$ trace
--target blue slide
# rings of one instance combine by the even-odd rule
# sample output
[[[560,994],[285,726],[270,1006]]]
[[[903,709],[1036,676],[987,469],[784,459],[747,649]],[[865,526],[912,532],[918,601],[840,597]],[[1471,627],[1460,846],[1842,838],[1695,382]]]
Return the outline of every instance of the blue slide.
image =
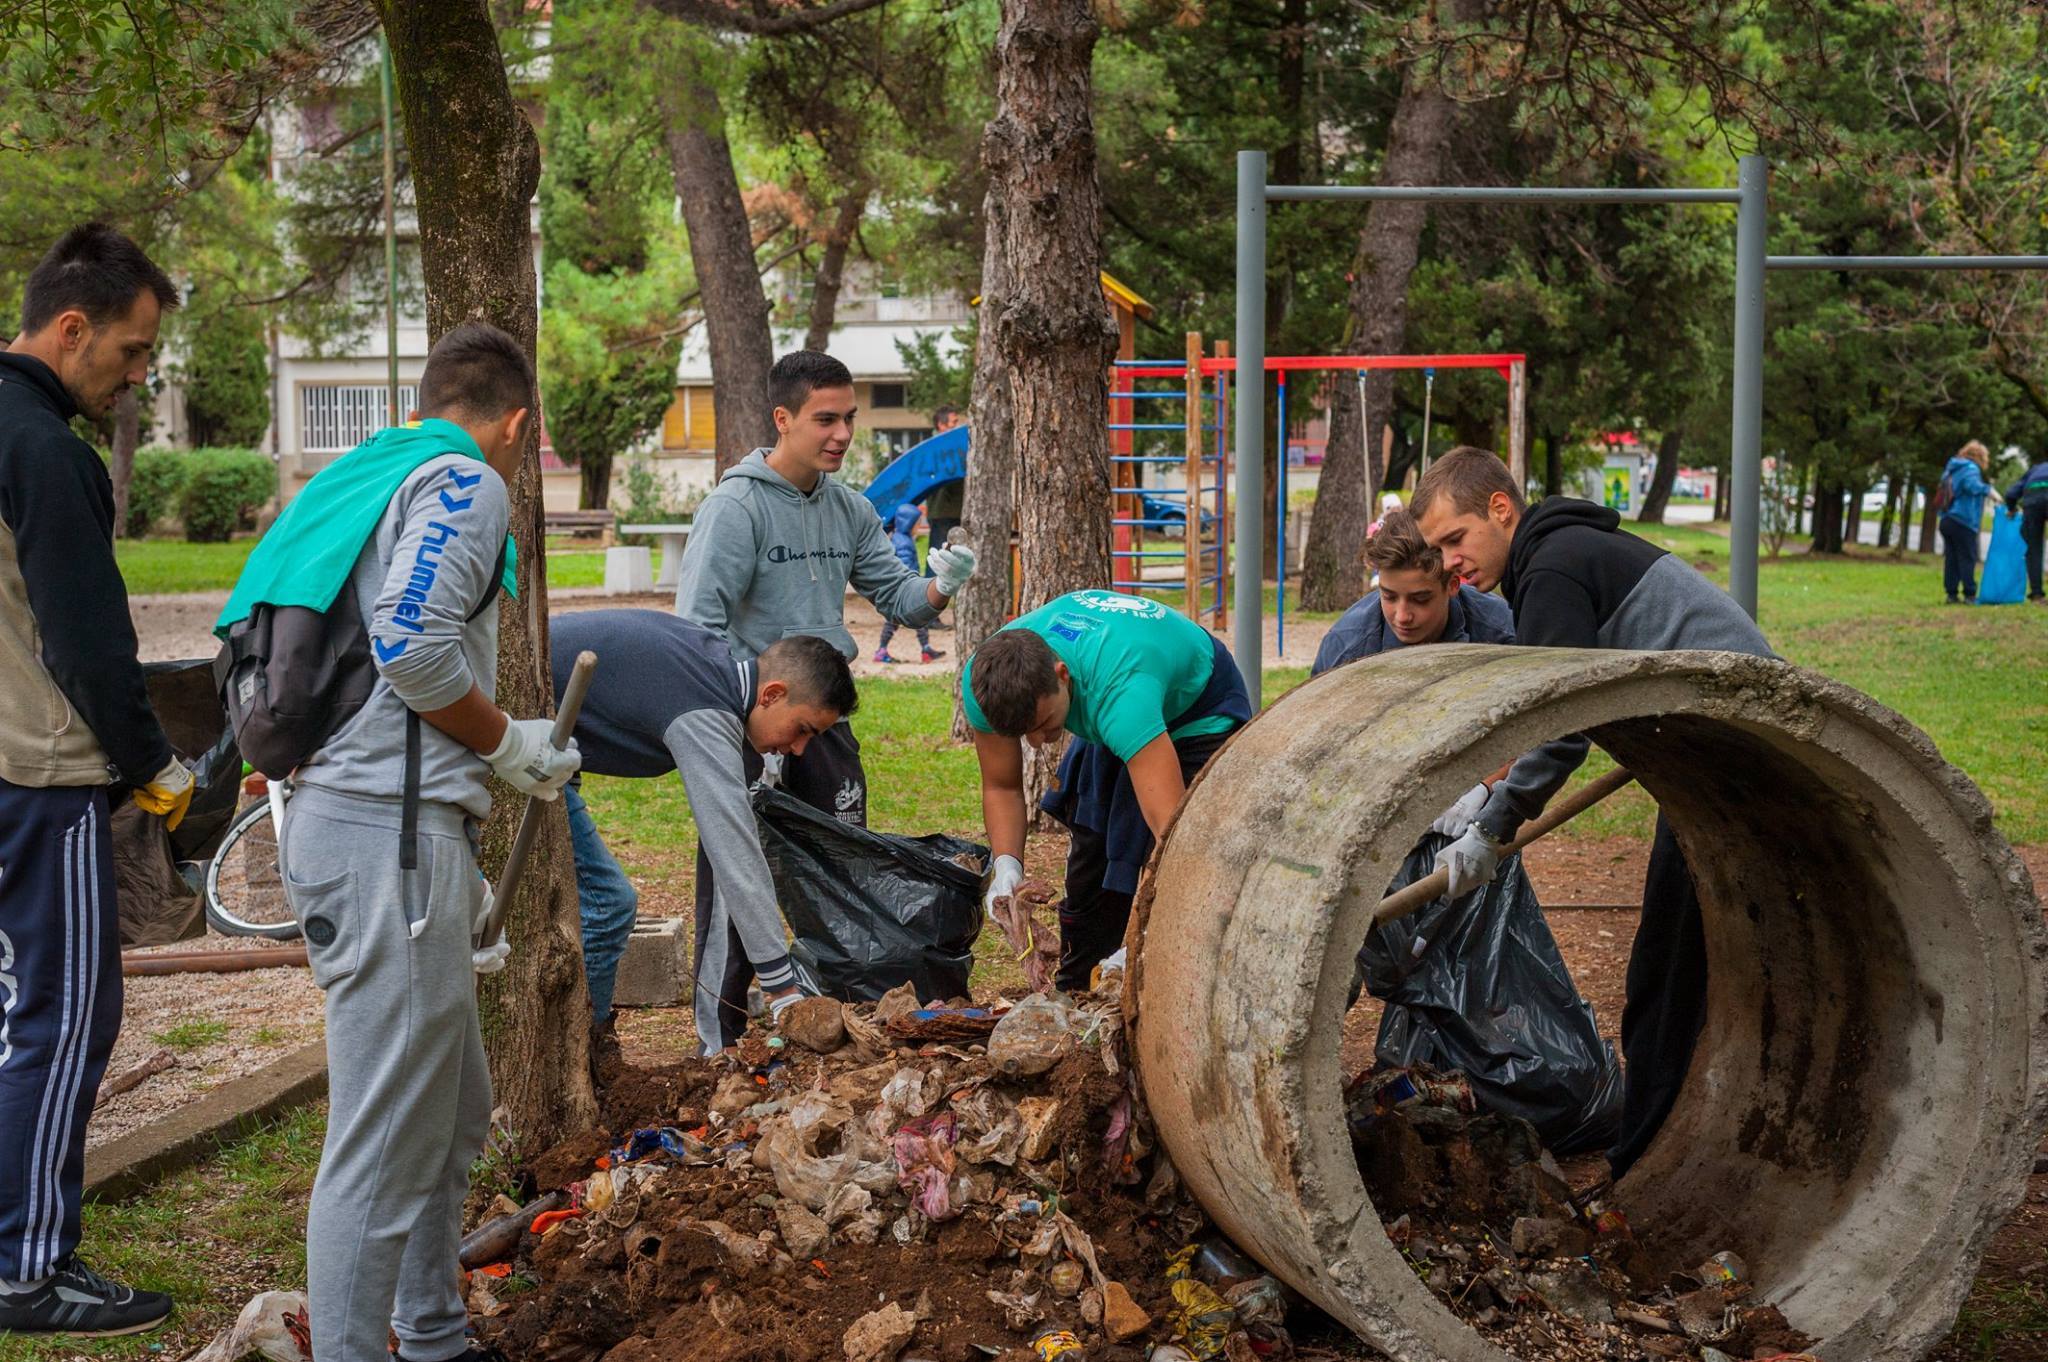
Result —
[[[921,504],[940,486],[965,479],[969,428],[961,424],[911,447],[882,469],[863,493],[885,522],[891,517],[896,507],[904,503]]]

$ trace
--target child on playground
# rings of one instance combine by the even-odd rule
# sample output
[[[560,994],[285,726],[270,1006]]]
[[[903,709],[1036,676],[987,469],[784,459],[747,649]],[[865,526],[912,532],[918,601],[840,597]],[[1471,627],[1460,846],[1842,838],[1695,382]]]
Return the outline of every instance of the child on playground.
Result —
[[[915,539],[915,528],[922,514],[916,504],[904,503],[897,507],[891,519],[889,531],[891,545],[899,561],[915,573],[918,569]],[[888,646],[898,627],[894,620],[884,620],[873,662],[890,665],[896,661],[889,653]],[[915,625],[921,662],[929,664],[945,656],[944,650],[935,650],[930,646],[928,625]]]
[[[995,921],[1024,882],[1023,741],[1042,749],[1066,733],[1074,735],[1059,768],[1057,787],[1041,806],[1072,831],[1064,898],[1059,906],[1060,952],[1055,982],[1062,989],[1086,988],[1094,966],[1121,946],[1142,866],[1193,777],[1252,712],[1242,676],[1224,646],[1197,623],[1150,600],[1103,590],[1086,590],[1056,598],[991,635],[961,669],[961,704],[975,735],[986,827],[994,862],[984,907]],[[1029,959],[1034,976],[1042,969],[1035,949]],[[1011,943],[1021,950],[1036,943],[1015,938]]]
[[[492,808],[487,779],[494,773],[522,793],[552,800],[577,768],[577,753],[552,748],[548,719],[514,719],[494,705],[499,591],[508,519],[507,481],[516,476],[534,402],[534,369],[517,342],[494,326],[472,321],[450,330],[431,350],[419,385],[419,418],[380,433],[311,481],[253,555],[228,609],[351,591],[370,640],[377,678],[364,705],[299,768],[280,834],[280,866],[306,941],[314,982],[324,991],[330,1086],[327,1131],[307,1224],[307,1266],[313,1354],[327,1360],[384,1358],[392,1335],[405,1362],[442,1362],[465,1354],[466,1313],[455,1263],[470,1169],[486,1139],[493,1097],[478,1022],[474,973],[503,967],[505,945],[473,946],[491,899],[475,858],[478,829]],[[332,580],[307,581],[310,563],[334,564]]]
[[[826,640],[802,634],[780,639],[752,661],[738,661],[718,634],[671,614],[646,609],[568,612],[550,624],[551,661],[558,693],[565,688],[577,655],[587,649],[606,661],[593,676],[575,729],[584,772],[650,779],[676,771],[683,782],[699,841],[719,877],[712,916],[697,923],[693,1004],[701,1051],[707,1058],[736,1043],[748,1024],[747,984],[757,977],[777,1018],[801,993],[749,796],[746,754],[797,756],[857,707],[855,687],[846,659]],[[637,893],[604,843],[577,782],[566,793],[582,920],[583,954],[595,1025],[607,1034],[617,965],[636,919]]]
[[[1529,508],[1505,464],[1490,451],[1461,446],[1431,464],[1409,504],[1423,538],[1442,554],[1445,567],[1479,590],[1501,589],[1513,612],[1516,643],[1530,646],[1659,650],[1706,649],[1776,656],[1754,623],[1731,597],[1670,553],[1619,529],[1618,512],[1586,501],[1552,496]],[[1632,947],[1622,1028],[1626,1083],[1621,1136],[1607,1156],[1617,1179],[1641,1156],[1676,1101],[1706,1014],[1706,954],[1697,888],[1672,830],[1660,814],[1649,857],[1641,921]],[[1489,882],[1520,825],[1538,816],[1588,754],[1588,739],[1569,734],[1520,757],[1493,788],[1470,825],[1438,858],[1454,899]]]

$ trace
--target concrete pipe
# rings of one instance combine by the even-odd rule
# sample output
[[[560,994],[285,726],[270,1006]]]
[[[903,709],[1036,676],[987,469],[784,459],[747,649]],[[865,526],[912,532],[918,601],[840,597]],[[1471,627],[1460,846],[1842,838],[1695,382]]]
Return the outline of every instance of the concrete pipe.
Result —
[[[1741,1253],[1760,1290],[1829,1360],[1917,1358],[1954,1320],[1989,1235],[2022,1195],[2044,1116],[2048,937],[2028,874],[1994,828],[1987,800],[1915,727],[1863,695],[1786,664],[1732,655],[1441,646],[1403,650],[1340,669],[1297,689],[1232,740],[1191,791],[1141,891],[1132,994],[1138,1068],[1162,1141],[1187,1185],[1235,1242],[1370,1343],[1403,1362],[1505,1357],[1438,1303],[1387,1239],[1359,1177],[1342,1112],[1339,1042],[1353,955],[1390,877],[1434,817],[1477,780],[1541,741],[1581,730],[1638,776],[1671,822],[1698,880],[1709,953],[1709,1018],[1676,1109],[1614,1197],[1654,1250]]]

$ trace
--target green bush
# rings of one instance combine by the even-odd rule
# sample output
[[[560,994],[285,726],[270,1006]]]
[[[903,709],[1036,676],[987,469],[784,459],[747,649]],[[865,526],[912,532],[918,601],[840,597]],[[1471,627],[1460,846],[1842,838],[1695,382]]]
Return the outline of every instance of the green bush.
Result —
[[[136,451],[129,483],[125,533],[130,538],[145,538],[158,523],[176,508],[186,480],[188,455],[168,448],[147,448]]]
[[[277,471],[271,460],[260,452],[242,449],[200,449],[185,457],[187,475],[179,503],[188,543],[227,542],[239,526],[253,524],[255,514],[277,491]]]

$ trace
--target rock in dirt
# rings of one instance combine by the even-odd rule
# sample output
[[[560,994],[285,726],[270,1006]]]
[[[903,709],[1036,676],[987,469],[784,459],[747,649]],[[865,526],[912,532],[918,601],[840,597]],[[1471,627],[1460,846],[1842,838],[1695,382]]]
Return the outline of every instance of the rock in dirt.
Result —
[[[1573,1263],[1555,1271],[1531,1272],[1527,1277],[1527,1286],[1552,1310],[1593,1324],[1608,1324],[1614,1321],[1613,1307],[1615,1300],[1592,1273],[1579,1264]]]
[[[787,1249],[793,1258],[805,1262],[822,1256],[829,1243],[829,1230],[824,1220],[794,1200],[785,1198],[778,1201],[774,1208],[775,1219]]]
[[[1511,1246],[1517,1256],[1539,1258],[1576,1258],[1589,1251],[1593,1237],[1582,1227],[1563,1220],[1535,1217],[1520,1217],[1512,1225]]]
[[[894,1302],[859,1318],[847,1331],[842,1341],[844,1355],[848,1362],[892,1362],[915,1334],[916,1317]]]
[[[825,997],[810,997],[794,1003],[785,1011],[778,1024],[780,1033],[797,1044],[817,1054],[830,1054],[846,1043],[847,1033],[843,1018],[843,1005],[836,999]]]
[[[1103,1317],[1102,1326],[1112,1339],[1120,1342],[1143,1332],[1151,1326],[1151,1318],[1132,1298],[1129,1292],[1121,1283],[1113,1280],[1106,1282],[1103,1293]]]

